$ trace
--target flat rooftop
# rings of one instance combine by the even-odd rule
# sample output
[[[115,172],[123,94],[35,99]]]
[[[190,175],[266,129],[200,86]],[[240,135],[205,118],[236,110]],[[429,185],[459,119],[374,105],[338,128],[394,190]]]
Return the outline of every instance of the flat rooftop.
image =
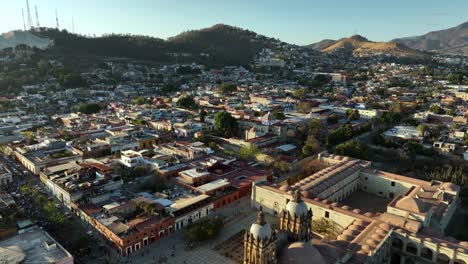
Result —
[[[417,127],[411,126],[396,126],[388,130],[383,133],[384,136],[392,137],[396,137],[404,139],[419,139],[420,137]]]
[[[195,168],[191,169],[179,172],[189,177],[194,178],[198,178],[200,177],[209,175],[210,173],[207,171],[202,170],[200,171]]]
[[[230,182],[226,179],[219,179],[214,181],[213,181],[197,187],[197,189],[203,193],[205,193],[219,189],[225,187],[230,186]]]
[[[0,263],[57,263],[68,258],[73,258],[71,255],[43,230],[36,226],[34,226],[23,230],[24,232],[13,237],[0,241]]]

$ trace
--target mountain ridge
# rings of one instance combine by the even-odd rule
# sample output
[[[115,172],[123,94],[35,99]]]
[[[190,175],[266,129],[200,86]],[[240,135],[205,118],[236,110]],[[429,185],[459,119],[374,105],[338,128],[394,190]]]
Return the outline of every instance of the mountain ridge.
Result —
[[[460,55],[468,56],[468,21],[456,26],[442,30],[432,31],[422,35],[394,39],[395,42],[402,43],[412,48],[420,50],[437,52],[445,54]]]
[[[343,38],[333,42],[328,42],[328,45],[320,47],[320,51],[328,53],[341,53],[343,52],[357,56],[372,56],[378,54],[389,54],[394,56],[403,57],[408,57],[422,59],[429,57],[426,53],[412,49],[408,47],[403,44],[394,42],[377,42],[371,41],[364,37],[360,35],[354,35],[347,38]]]
[[[117,57],[141,60],[152,60],[165,63],[199,62],[214,66],[221,65],[248,65],[252,63],[255,56],[264,48],[271,48],[281,41],[261,35],[249,30],[223,24],[217,24],[211,27],[183,32],[167,39],[163,39],[150,36],[125,34],[109,34],[98,37],[91,37],[71,33],[67,31],[47,28],[31,31],[30,33],[40,38],[53,40],[54,44],[46,53],[65,58],[69,55],[75,57],[86,57],[90,58],[97,57]]]

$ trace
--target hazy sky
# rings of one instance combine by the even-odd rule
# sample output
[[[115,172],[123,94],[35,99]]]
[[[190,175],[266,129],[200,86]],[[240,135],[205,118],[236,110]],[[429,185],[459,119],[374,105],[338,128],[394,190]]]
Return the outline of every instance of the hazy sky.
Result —
[[[31,14],[35,23],[34,5],[38,5],[40,26],[55,27],[55,10],[57,8],[60,26],[71,30],[72,16],[74,19],[75,31],[82,34],[125,33],[142,34],[165,38],[175,35],[186,30],[204,28],[218,23],[222,23],[246,28],[267,36],[278,38],[284,41],[297,44],[309,44],[325,38],[335,39],[356,34],[360,34],[372,40],[381,41],[402,37],[417,35],[458,25],[468,20],[468,0],[320,0],[159,0],[30,0]],[[26,12],[26,0],[0,0],[0,32],[23,28],[21,8]]]

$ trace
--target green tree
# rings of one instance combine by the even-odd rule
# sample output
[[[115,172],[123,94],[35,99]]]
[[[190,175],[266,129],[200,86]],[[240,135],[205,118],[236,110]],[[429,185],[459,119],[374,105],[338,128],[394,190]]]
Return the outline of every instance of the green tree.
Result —
[[[230,113],[223,111],[224,112],[219,112],[215,114],[214,120],[216,129],[220,132],[226,137],[230,137],[236,134],[238,126],[238,122],[237,121]]]
[[[189,240],[193,242],[198,242],[207,240],[217,237],[220,232],[223,226],[223,219],[216,217],[214,218],[205,218],[191,224],[185,229],[184,233]]]
[[[348,120],[351,121],[358,120],[360,117],[360,115],[358,110],[352,110],[349,116],[348,115]]]
[[[343,125],[329,134],[327,140],[327,144],[330,146],[336,145],[353,137],[353,131],[351,125],[346,124],[348,125]]]
[[[50,65],[48,61],[44,59],[41,59],[37,64],[37,66],[39,73],[44,74],[46,74],[49,69],[50,69]]]
[[[288,165],[285,161],[278,159],[276,159],[269,165],[273,171],[276,175],[281,175],[287,173],[289,170],[290,172],[290,167]]]
[[[423,154],[423,146],[416,142],[410,141],[404,145],[404,150],[409,159],[413,161],[416,157],[418,155]]]
[[[299,99],[304,99],[306,97],[307,91],[305,88],[300,88],[293,91],[293,96]]]
[[[166,95],[171,93],[179,91],[179,89],[175,84],[171,83],[165,83],[161,88],[160,90],[162,94],[166,94]]]
[[[312,155],[316,153],[320,150],[321,146],[320,142],[312,135],[309,135],[306,141],[305,140],[305,144],[302,149],[302,153],[307,156],[308,156]]]
[[[56,207],[54,202],[53,201],[49,201],[44,205],[43,210],[44,214],[49,222],[50,222],[57,225],[63,224],[65,217]]]
[[[240,148],[239,153],[239,158],[246,161],[254,160],[259,151],[256,145],[252,144],[248,145],[245,145]]]
[[[76,106],[73,107],[75,113],[76,112],[80,112],[85,114],[89,114],[98,113],[101,109],[99,105],[95,103],[90,103],[88,104],[83,104]]]
[[[278,120],[282,120],[286,119],[286,117],[284,113],[279,111],[274,111],[272,114],[275,119]]]
[[[368,159],[368,149],[367,145],[358,141],[352,140],[353,141],[348,141],[344,143],[342,143],[336,146],[335,151],[336,154],[361,159]]]
[[[312,88],[319,88],[323,87],[326,83],[330,82],[331,78],[330,76],[326,75],[318,74],[320,75],[316,75],[311,81],[307,81],[307,84]]]
[[[339,120],[339,118],[337,114],[334,113],[330,114],[327,118],[327,123],[330,124],[337,124]]]
[[[428,130],[428,129],[427,125],[423,124],[419,124],[417,128],[420,136],[423,137],[425,136],[425,134]]]
[[[86,86],[86,82],[80,75],[73,73],[61,73],[63,74],[59,74],[59,76],[58,80],[61,85],[65,87],[81,87]]]
[[[195,109],[199,107],[198,106],[195,102],[193,98],[194,97],[188,96],[190,95],[186,95],[182,97],[177,101],[178,106],[185,108],[191,109]]]
[[[314,118],[309,121],[307,125],[308,133],[308,135],[311,135],[318,139],[319,139],[325,136],[326,134],[326,127],[322,120],[317,118]]]
[[[135,98],[133,101],[134,104],[138,105],[142,105],[147,103],[147,102],[146,98],[140,96],[140,97]]]
[[[229,83],[225,83],[219,86],[221,87],[218,88],[218,92],[224,94],[229,94],[236,91],[237,90],[237,86],[235,84]]]
[[[433,104],[430,108],[431,112],[433,112],[433,113],[442,115],[446,114],[446,111],[441,107],[439,105]]]
[[[313,107],[313,105],[309,102],[299,102],[295,107],[298,112],[303,113],[309,113]]]
[[[447,167],[443,167],[437,168],[430,172],[428,176],[430,180],[437,180],[447,182],[451,182],[458,185],[462,186],[468,183],[468,173],[462,169],[464,168],[460,166],[456,167],[448,166]]]
[[[453,84],[463,84],[463,76],[462,74],[458,74],[452,73],[450,74],[449,74],[447,78],[450,83]]]
[[[200,122],[205,122],[205,119],[208,114],[207,111],[202,108],[199,113],[199,116]]]

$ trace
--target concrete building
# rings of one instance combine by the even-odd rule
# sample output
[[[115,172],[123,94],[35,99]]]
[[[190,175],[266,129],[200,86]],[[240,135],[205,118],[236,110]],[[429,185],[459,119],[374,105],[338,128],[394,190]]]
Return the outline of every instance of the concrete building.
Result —
[[[1,165],[0,166],[0,186],[6,185],[12,182],[13,181],[12,176],[12,174],[10,170],[9,170],[5,167]]]
[[[105,199],[112,191],[120,189],[123,183],[122,179],[114,179],[118,176],[112,174],[112,168],[99,163],[89,162],[78,163],[76,162],[71,162],[46,168],[40,175],[40,179],[54,196],[56,196],[67,208],[72,208],[72,204],[90,194],[99,197],[97,199]]]
[[[45,263],[68,264],[73,264],[74,260],[72,255],[56,241],[45,231],[41,228],[37,226],[33,226],[28,228],[20,230],[17,235],[4,240],[0,241],[0,263]]]

